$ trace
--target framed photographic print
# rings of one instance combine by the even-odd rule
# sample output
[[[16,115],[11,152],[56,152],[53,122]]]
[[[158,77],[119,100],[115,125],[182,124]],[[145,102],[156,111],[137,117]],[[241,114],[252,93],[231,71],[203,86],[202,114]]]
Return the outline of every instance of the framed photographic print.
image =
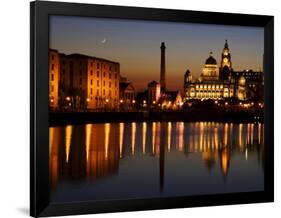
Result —
[[[31,3],[31,107],[31,155],[30,216],[47,216],[172,208],[266,202],[273,202],[273,81],[274,67],[273,16],[268,16],[129,7],[37,1]]]

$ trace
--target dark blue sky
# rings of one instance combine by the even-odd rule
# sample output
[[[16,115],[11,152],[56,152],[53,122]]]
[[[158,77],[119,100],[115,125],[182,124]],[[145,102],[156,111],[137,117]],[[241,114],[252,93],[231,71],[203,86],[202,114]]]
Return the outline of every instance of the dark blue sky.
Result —
[[[212,25],[181,23],[124,20],[78,17],[56,16],[50,16],[50,48],[58,49],[60,52],[68,54],[73,53],[79,53],[109,59],[120,63],[121,74],[133,82],[134,86],[138,89],[144,89],[150,80],[155,80],[159,81],[160,73],[160,45],[163,40],[166,45],[166,77],[168,89],[183,89],[183,76],[186,69],[190,69],[194,77],[198,77],[201,73],[205,61],[211,50],[219,65],[221,58],[221,54],[224,44],[225,39],[228,39],[229,46],[232,57],[232,61],[234,70],[252,69],[257,70],[262,69],[263,41],[263,28],[217,25]]]

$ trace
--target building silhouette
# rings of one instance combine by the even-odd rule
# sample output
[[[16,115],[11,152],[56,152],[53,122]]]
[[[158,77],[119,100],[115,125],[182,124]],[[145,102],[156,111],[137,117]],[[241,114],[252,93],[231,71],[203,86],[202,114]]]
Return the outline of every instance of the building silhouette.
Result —
[[[165,63],[166,65],[165,54],[165,48],[166,50],[165,44],[163,41],[161,44],[160,50],[161,48],[161,53],[160,70],[160,79],[161,91],[164,92],[166,91],[166,68]]]
[[[122,77],[120,77],[119,89],[119,93],[120,103],[119,109],[123,111],[130,111],[135,109],[136,100],[136,94],[135,89],[132,83],[128,81],[127,80],[126,78]]]

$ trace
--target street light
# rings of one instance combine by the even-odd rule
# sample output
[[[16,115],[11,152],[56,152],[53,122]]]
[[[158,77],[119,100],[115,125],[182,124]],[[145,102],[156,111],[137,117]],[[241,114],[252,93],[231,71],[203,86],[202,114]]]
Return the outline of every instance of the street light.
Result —
[[[90,99],[88,98],[85,100],[88,102],[90,102]]]
[[[66,98],[67,101],[70,101],[70,97],[68,95]]]
[[[135,100],[132,100],[132,103],[135,104]]]
[[[121,98],[120,103],[123,103],[123,99],[122,100]]]

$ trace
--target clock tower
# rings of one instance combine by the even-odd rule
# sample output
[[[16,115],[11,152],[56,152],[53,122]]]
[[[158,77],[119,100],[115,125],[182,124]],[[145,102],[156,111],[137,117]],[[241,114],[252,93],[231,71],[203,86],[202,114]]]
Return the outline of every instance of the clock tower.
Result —
[[[224,48],[223,49],[222,54],[221,65],[221,69],[222,69],[226,66],[230,70],[232,69],[231,56],[230,54],[227,40],[225,40]]]
[[[231,80],[232,72],[232,68],[231,55],[229,49],[228,43],[226,39],[225,42],[221,57],[220,75],[220,80],[225,81],[229,81]]]

